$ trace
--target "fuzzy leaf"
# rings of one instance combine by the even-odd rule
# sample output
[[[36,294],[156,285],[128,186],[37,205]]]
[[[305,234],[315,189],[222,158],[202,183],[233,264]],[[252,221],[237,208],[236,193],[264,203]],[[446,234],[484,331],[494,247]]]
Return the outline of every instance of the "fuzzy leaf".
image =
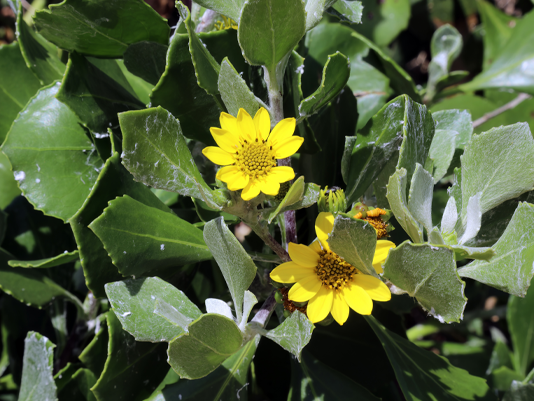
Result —
[[[429,152],[429,157],[433,159],[434,163],[433,172],[433,180],[435,184],[439,182],[447,173],[447,172],[455,154],[456,144],[456,139],[458,136],[458,131],[436,129],[435,133]]]
[[[204,7],[213,10],[232,19],[238,23],[240,18],[242,8],[246,0],[199,0],[195,2]]]
[[[516,369],[521,375],[526,376],[531,368],[534,361],[534,339],[531,334],[534,329],[534,320],[525,318],[532,312],[534,305],[534,291],[530,290],[523,298],[512,296],[509,298],[507,312],[507,319],[509,326],[510,333],[514,346],[514,352],[513,356]]]
[[[292,205],[303,199],[304,190],[305,188],[304,178],[305,177],[301,176],[293,183],[281,202],[279,204],[274,211],[271,212],[268,216],[268,223],[270,224],[283,209]]]
[[[290,317],[284,320],[284,322],[274,329],[266,332],[265,336],[278,344],[287,351],[292,353],[300,362],[301,358],[301,352],[311,339],[312,332],[315,327],[310,321],[306,315],[296,310]]]
[[[432,204],[434,184],[432,175],[425,170],[419,163],[417,163],[410,187],[408,205],[408,209],[415,220],[422,224],[428,232],[432,231]]]
[[[220,92],[222,99],[230,114],[236,117],[240,108],[245,109],[253,117],[260,108],[260,102],[253,93],[252,93],[244,79],[238,73],[226,57],[221,64],[218,80],[218,91]]]
[[[454,131],[458,133],[455,142],[456,149],[464,149],[465,145],[471,140],[473,132],[472,119],[470,112],[467,110],[461,110],[454,109],[450,110],[444,110],[433,112],[432,116],[436,123],[436,135],[438,130]]]
[[[323,17],[323,14],[327,8],[334,4],[338,0],[307,0],[305,5],[306,17],[306,32],[319,24]]]
[[[153,85],[157,84],[165,70],[166,64],[166,55],[169,47],[160,43],[143,41],[130,45],[124,54],[124,64],[128,71]]]

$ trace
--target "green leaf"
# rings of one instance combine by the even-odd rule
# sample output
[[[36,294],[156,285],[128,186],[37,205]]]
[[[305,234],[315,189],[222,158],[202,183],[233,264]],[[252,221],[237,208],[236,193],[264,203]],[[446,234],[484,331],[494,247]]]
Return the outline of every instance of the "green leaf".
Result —
[[[449,130],[436,129],[435,133],[429,152],[429,157],[433,159],[434,163],[433,172],[433,180],[434,184],[438,183],[447,173],[455,154],[456,144],[456,138],[459,136],[457,131]]]
[[[441,322],[459,322],[462,318],[467,299],[464,295],[465,284],[458,275],[453,251],[446,246],[433,246],[426,244],[412,244],[407,241],[396,248],[390,250],[389,254],[384,266],[384,276],[397,287],[406,292],[411,296],[416,298],[422,307]]]
[[[256,336],[254,340],[248,342],[241,349],[231,356],[226,359],[218,368],[207,376],[203,378],[195,380],[181,380],[174,384],[168,385],[162,390],[151,397],[146,401],[174,401],[181,398],[182,401],[207,400],[231,400],[239,396],[239,399],[247,400],[247,393],[245,387],[248,383],[248,372],[258,344],[260,336]]]
[[[455,257],[456,261],[460,261],[466,259],[474,259],[488,261],[494,257],[496,253],[493,248],[489,247],[478,248],[476,247],[471,247],[460,245],[452,245],[451,247],[455,253]],[[462,274],[459,272],[460,276]]]
[[[183,333],[169,343],[168,354],[168,362],[174,370],[181,378],[192,379],[202,378],[212,372],[225,360],[241,348],[243,339],[243,335],[233,320],[218,314],[205,314],[193,322],[188,328],[188,332]]]
[[[364,2],[364,14],[361,18],[362,24],[354,27],[355,30],[373,42],[379,47],[387,47],[400,33],[408,27],[408,23],[411,15],[410,0],[402,0],[398,1],[392,0],[385,0],[382,2]],[[340,5],[344,3],[341,0],[334,7]]]
[[[165,359],[165,345],[136,342],[132,336],[123,330],[119,321],[111,311],[106,314],[108,322],[109,338],[107,357],[104,370],[92,390],[98,401],[109,401],[122,399],[126,400],[139,401],[145,400],[156,388],[166,375],[168,371],[168,365],[162,363]]]
[[[21,52],[19,42],[16,42],[9,45],[4,45],[0,47],[0,103],[3,105],[0,108],[0,145],[2,144],[14,120],[27,103],[35,94],[41,86],[37,78],[27,67]]]
[[[338,215],[335,219],[333,231],[328,238],[328,243],[332,251],[344,258],[348,262],[364,274],[366,274],[378,277],[376,272],[372,264],[376,246],[376,231],[368,222]]]
[[[507,312],[507,319],[514,349],[514,361],[515,370],[525,376],[532,367],[534,360],[534,339],[531,334],[534,329],[534,322],[526,317],[531,313],[534,303],[534,291],[532,290],[524,294],[524,298],[513,296],[509,297]]]
[[[95,374],[88,369],[79,368],[72,376],[69,382],[60,390],[58,388],[58,398],[61,400],[78,400],[97,401],[94,395],[90,389],[94,386],[97,381]]]
[[[337,371],[322,363],[316,359],[309,353],[305,351],[302,355],[302,360],[298,363],[292,359],[291,362],[291,385],[288,397],[288,401],[334,400],[341,400],[346,401],[350,400],[375,401],[380,400],[376,397],[364,387]]]
[[[117,113],[128,110],[145,108],[143,103],[136,97],[135,93],[118,64],[116,60],[88,58],[73,52],[70,56],[65,77],[57,96],[59,100],[69,106],[93,132],[104,134],[108,127],[117,125],[118,120]]]
[[[23,18],[22,3],[20,3],[17,19],[17,35],[21,51],[28,67],[38,78],[43,85],[48,85],[55,81],[61,79],[65,70],[65,66],[58,57],[58,49],[27,25]]]
[[[5,154],[0,150],[0,187],[3,189],[0,192],[0,209],[4,209],[11,203],[14,198],[18,196],[21,192],[14,177],[9,160]],[[0,141],[2,140],[0,137]],[[0,58],[1,61],[1,55]]]
[[[405,169],[399,169],[389,179],[387,186],[387,197],[391,209],[397,221],[414,242],[419,243],[423,241],[423,233],[421,228],[411,213],[408,208],[408,203],[406,199],[406,186],[407,182]]]
[[[78,357],[85,367],[92,371],[96,377],[100,376],[104,368],[107,357],[107,351],[109,342],[108,323],[107,319],[104,317],[107,315],[102,315],[103,318],[99,318],[99,328],[95,328],[95,334],[93,338]]]
[[[523,193],[531,190],[534,186],[534,165],[522,162],[534,158],[534,140],[527,123],[519,123],[510,126],[494,128],[483,134],[475,136],[467,146],[461,159],[462,167],[461,187],[463,200],[461,213],[462,225],[466,225],[468,200],[480,192],[480,210],[482,214],[492,209],[508,199],[516,198]]]
[[[305,187],[304,178],[305,177],[301,176],[293,183],[281,202],[278,205],[275,210],[270,212],[268,216],[268,222],[269,224],[280,214],[282,210],[302,200],[303,198]]]
[[[204,227],[204,239],[217,263],[225,279],[234,303],[237,320],[240,323],[242,315],[244,294],[251,284],[255,277],[257,268],[250,257],[234,235],[228,228],[224,222],[223,216],[207,223]]]
[[[417,163],[415,171],[413,175],[409,193],[408,209],[413,217],[417,221],[426,229],[428,233],[432,231],[432,205],[434,182],[432,175],[426,171],[421,164]]]
[[[308,31],[316,26],[320,23],[323,18],[323,14],[327,8],[334,4],[338,0],[305,0],[306,22],[306,31]],[[361,11],[360,14],[361,17]]]
[[[282,207],[279,211],[280,214],[288,210],[298,210],[309,207],[316,203],[319,197],[320,193],[320,186],[316,184],[312,183],[304,183],[304,190],[300,200],[295,203]]]
[[[77,243],[80,254],[80,260],[82,265],[87,286],[96,297],[105,297],[104,284],[120,280],[123,278],[118,272],[110,257],[99,239],[87,226],[95,219],[101,215],[104,209],[108,206],[108,202],[114,199],[118,196],[127,195],[148,206],[168,212],[168,208],[144,185],[133,181],[132,176],[121,164],[119,154],[115,154],[107,160],[98,178],[87,199],[79,211],[69,221]]]
[[[205,260],[211,259],[211,254],[203,240],[202,231],[171,213],[152,207],[148,206],[125,195],[110,202],[103,214],[92,222],[89,227],[100,239],[115,265],[123,276],[136,276],[167,267],[176,267]]]
[[[12,260],[8,261],[9,266],[13,267],[34,268],[48,268],[62,265],[77,260],[79,257],[79,253],[76,249],[76,251],[69,252],[65,251],[65,253],[50,258],[30,261],[22,260]]]
[[[456,400],[492,400],[492,394],[484,379],[471,375],[466,371],[451,365],[447,359],[422,349],[385,328],[371,316],[366,318],[385,349],[402,391],[407,400],[429,400],[433,398],[432,394],[439,394],[440,401]]]
[[[285,319],[283,323],[278,326],[274,329],[268,331],[263,335],[278,344],[287,351],[291,353],[301,362],[301,353],[304,347],[308,344],[311,339],[312,333],[315,327],[310,321],[306,315],[296,310],[289,318]]]
[[[459,89],[465,92],[469,92],[482,89],[499,88],[506,88],[525,93],[534,94],[534,80],[528,72],[530,67],[534,61],[534,32],[531,28],[534,21],[534,12],[530,12],[518,21],[507,43],[513,43],[513,46],[506,45],[501,47],[493,62],[470,82],[459,86]]]
[[[49,339],[36,332],[31,331],[27,335],[25,341],[22,377],[18,401],[30,401],[57,400],[56,389],[56,385],[54,381],[52,372],[54,359],[53,352],[54,344],[49,341]]]
[[[253,117],[262,105],[261,101],[252,93],[244,79],[238,73],[226,57],[221,64],[218,80],[218,90],[226,107],[231,115],[237,116],[239,109],[243,108]]]
[[[138,279],[131,279],[105,284],[106,293],[116,316],[120,321],[124,329],[134,336],[137,341],[162,342],[170,342],[173,338],[187,330],[187,325],[201,316],[201,311],[187,297],[183,292],[158,277],[149,277]],[[182,315],[187,324],[181,327],[171,322],[155,312],[157,304],[162,301]]]
[[[511,37],[513,31],[516,26],[518,19],[505,13],[490,3],[485,1],[477,1],[477,5],[483,24],[484,34],[482,37],[484,45],[484,61],[483,65],[485,70],[490,66]]]
[[[501,366],[493,371],[491,374],[491,378],[492,386],[496,389],[501,391],[505,391],[509,389],[513,381],[521,381],[525,377],[517,372],[505,366]]]
[[[238,39],[245,58],[251,65],[264,65],[270,71],[275,71],[277,65],[297,44],[304,35],[306,27],[306,15],[303,0],[250,0],[243,5],[238,27]]]
[[[129,45],[141,41],[151,41],[167,45],[170,30],[165,20],[161,17],[147,4],[141,0],[121,0],[111,3],[104,0],[66,0],[59,4],[52,4],[48,10],[37,11],[34,20],[39,33],[51,42],[64,49],[98,57],[120,58]]]
[[[336,16],[342,20],[348,22],[352,24],[360,24],[362,21],[362,11],[363,7],[361,1],[349,0],[339,0],[333,4],[333,6],[327,11],[331,14]]]
[[[123,56],[124,60],[124,64],[131,73],[154,85],[157,84],[165,70],[166,64],[166,55],[169,47],[160,43],[144,41],[132,44],[128,47]]]
[[[416,103],[404,95],[394,99],[384,106],[367,124],[359,133],[351,152],[346,151],[342,161],[348,174],[344,175],[347,185],[346,195],[348,203],[354,202],[361,197],[392,158],[399,154],[397,169],[404,167],[407,171],[407,176],[410,180],[417,163],[424,165],[427,158],[434,133],[434,124],[431,115],[424,106]],[[397,134],[402,131],[402,136]]]
[[[213,10],[220,14],[224,15],[232,19],[237,22],[239,22],[242,8],[245,0],[199,0],[195,2],[203,7]]]
[[[12,164],[15,176],[24,195],[38,210],[66,221],[75,214],[82,205],[95,182],[103,163],[95,153],[95,147],[88,138],[85,131],[72,111],[55,98],[59,88],[59,83],[41,89],[15,121],[2,149]]]
[[[300,118],[305,118],[318,112],[321,108],[325,106],[337,96],[343,88],[347,82],[350,74],[350,65],[347,57],[337,51],[334,55],[329,56],[324,67],[320,86],[315,92],[303,100],[299,107],[299,112]]]
[[[183,195],[203,199],[211,208],[220,209],[214,194],[204,181],[193,159],[182,134],[180,122],[173,117],[170,113],[161,107],[138,111],[132,111],[119,114],[119,120],[124,137],[123,148],[123,164],[133,175],[135,179],[152,187],[177,192]]]
[[[515,381],[511,383],[510,391],[506,392],[502,400],[503,401],[527,401],[531,400],[534,395],[534,384],[524,384],[520,382]]]

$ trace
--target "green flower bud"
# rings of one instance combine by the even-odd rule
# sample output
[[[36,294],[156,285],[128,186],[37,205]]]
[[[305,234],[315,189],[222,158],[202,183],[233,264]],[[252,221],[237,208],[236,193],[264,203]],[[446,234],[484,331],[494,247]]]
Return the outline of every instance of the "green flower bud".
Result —
[[[283,296],[280,291],[276,291],[275,294],[275,301],[280,304],[284,303],[283,302]]]
[[[289,318],[291,316],[291,312],[287,310],[284,310],[283,314],[285,318]]]
[[[342,213],[346,211],[347,205],[345,195],[343,190],[336,187],[331,188],[329,191],[327,186],[325,189],[320,191],[319,201],[317,202],[318,206],[319,212],[329,212],[335,215],[340,212]]]

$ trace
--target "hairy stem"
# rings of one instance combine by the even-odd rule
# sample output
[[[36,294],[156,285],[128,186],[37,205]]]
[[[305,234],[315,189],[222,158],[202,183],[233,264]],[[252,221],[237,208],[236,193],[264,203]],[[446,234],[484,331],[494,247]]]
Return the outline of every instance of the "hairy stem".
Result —
[[[524,93],[520,93],[515,99],[499,108],[491,112],[487,113],[483,116],[473,122],[473,129],[483,124],[489,120],[506,111],[512,109],[518,105],[525,100],[531,98],[531,96]]]
[[[265,301],[259,311],[255,315],[251,322],[255,322],[264,327],[265,327],[276,305],[276,301],[274,295],[276,290],[273,290],[269,296]]]

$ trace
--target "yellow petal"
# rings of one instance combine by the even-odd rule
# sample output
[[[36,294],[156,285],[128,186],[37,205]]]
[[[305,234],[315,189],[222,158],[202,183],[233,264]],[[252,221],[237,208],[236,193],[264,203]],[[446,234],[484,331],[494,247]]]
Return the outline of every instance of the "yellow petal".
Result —
[[[239,143],[239,139],[232,133],[221,128],[211,127],[210,132],[219,147],[224,150],[230,153],[234,153],[237,151]]]
[[[315,239],[309,246],[313,251],[319,254],[322,250],[321,244],[320,243],[318,239]]]
[[[382,274],[383,272],[383,268],[381,263],[379,262],[375,263],[372,264],[372,265],[375,270],[377,274]]]
[[[268,112],[265,108],[261,107],[257,112],[253,120],[257,132],[262,140],[267,140],[270,130],[270,117]]]
[[[333,317],[339,325],[343,325],[346,321],[349,315],[349,307],[342,294],[341,291],[334,291],[334,298],[332,307],[331,312]]]
[[[252,199],[259,195],[260,191],[260,185],[258,181],[254,180],[255,181],[249,180],[249,182],[245,188],[243,190],[241,194],[242,198],[243,199],[247,201]]]
[[[391,300],[391,293],[388,287],[380,279],[373,277],[369,275],[358,274],[354,276],[353,283],[358,286],[364,289],[370,297],[370,298],[374,300],[383,302]]]
[[[238,137],[237,119],[233,116],[227,113],[223,112],[220,115],[220,122],[222,129],[234,133]]]
[[[280,183],[286,182],[291,180],[296,176],[292,167],[284,166],[278,166],[272,168],[269,174],[269,179],[271,179],[279,183]]]
[[[334,291],[329,288],[325,286],[321,286],[321,287],[317,293],[308,303],[307,309],[307,313],[308,317],[312,323],[320,322],[326,318],[331,311],[334,298]]]
[[[244,188],[248,185],[249,181],[249,176],[244,174],[240,171],[238,171],[235,175],[231,176],[229,180],[224,182],[227,182],[228,189],[232,191],[235,191],[240,190]]]
[[[320,212],[316,219],[315,228],[316,234],[324,250],[330,250],[329,246],[327,242],[328,234],[330,234],[333,229],[334,223],[334,217],[332,213],[326,212]]]
[[[242,137],[250,142],[257,140],[256,133],[256,129],[253,121],[251,116],[245,110],[241,108],[238,113],[237,120],[237,125]]]
[[[268,195],[274,196],[277,195],[280,189],[280,185],[279,183],[272,180],[265,180],[260,183],[260,187],[261,191],[262,192]]]
[[[273,129],[269,137],[270,144],[274,146],[278,143],[288,139],[293,135],[296,126],[296,122],[295,118],[287,118],[280,121]]]
[[[358,313],[363,315],[367,315],[371,314],[373,306],[372,300],[365,290],[361,287],[351,283],[342,289],[343,295],[347,303],[352,309]]]
[[[301,244],[297,244],[290,242],[288,248],[288,252],[292,260],[298,264],[302,266],[313,268],[316,267],[319,261],[320,257],[316,252],[309,247],[305,245]]]
[[[233,165],[230,165],[232,166],[226,166],[221,168],[217,171],[216,178],[224,182],[228,182],[228,180],[241,170],[237,166]]]
[[[378,274],[383,273],[382,265],[386,259],[390,249],[397,247],[393,242],[385,240],[378,240],[377,243],[372,264]]]
[[[218,165],[222,165],[223,166],[233,164],[235,160],[232,154],[229,153],[218,147],[210,146],[203,149],[202,152],[209,160]]]
[[[288,296],[289,299],[296,302],[304,302],[309,300],[315,296],[321,287],[322,283],[315,274],[299,280],[293,285],[289,291]]]
[[[311,275],[315,275],[314,269],[307,267],[303,267],[291,261],[282,264],[275,268],[270,274],[270,278],[277,282],[282,283],[294,283],[306,277]]]
[[[285,140],[277,143],[273,148],[275,152],[275,159],[281,159],[286,158],[296,153],[302,144],[304,140],[304,138],[297,136],[293,136]]]

